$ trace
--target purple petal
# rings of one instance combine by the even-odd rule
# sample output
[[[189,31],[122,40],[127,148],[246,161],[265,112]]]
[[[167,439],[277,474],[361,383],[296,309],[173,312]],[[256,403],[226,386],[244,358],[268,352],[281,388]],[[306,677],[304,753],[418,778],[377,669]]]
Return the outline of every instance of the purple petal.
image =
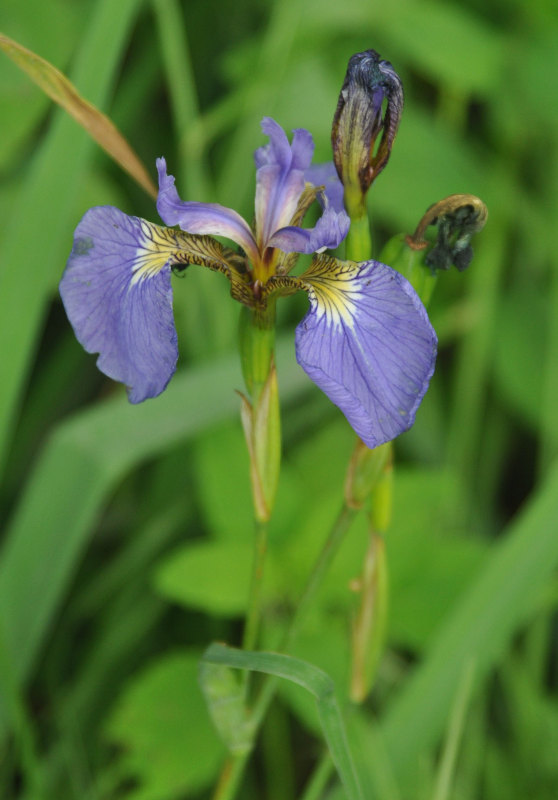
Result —
[[[305,229],[294,226],[288,226],[276,232],[272,237],[268,244],[289,253],[295,252],[308,254],[321,251],[326,248],[335,249],[346,236],[350,226],[350,219],[344,210],[338,213],[333,208],[327,208],[317,222],[314,228]]]
[[[108,376],[127,385],[130,402],[137,403],[161,393],[174,373],[178,356],[177,339],[173,316],[169,265],[172,258],[172,243],[165,236],[165,230],[136,217],[130,217],[113,206],[91,208],[84,216],[75,231],[73,248],[60,284],[60,293],[68,316],[77,338],[87,352],[100,354],[97,363],[98,368]]]
[[[302,277],[312,286],[309,290],[310,310],[296,330],[296,359],[310,377],[343,412],[356,433],[368,447],[373,448],[396,437],[411,426],[434,370],[437,340],[423,305],[411,285],[396,271],[378,262],[368,261],[361,264],[324,259]]]
[[[284,131],[273,119],[266,117],[262,122],[262,131],[270,137],[270,143],[256,151],[255,156],[257,170],[255,207],[257,239],[262,252],[268,246],[275,231],[288,225],[294,216],[300,196],[305,187],[304,170],[309,166],[313,152],[313,143],[311,135],[303,129],[295,129],[292,144],[290,144]]]
[[[314,148],[312,135],[305,129],[294,129],[292,144],[289,144],[288,138],[283,129],[276,121],[269,117],[264,117],[261,124],[262,132],[270,138],[270,142],[256,150],[254,156],[257,168],[265,165],[274,164],[285,170],[291,169],[299,169],[304,170],[308,168],[312,159]]]
[[[291,147],[292,153],[292,168],[295,169],[305,170],[309,168],[311,163],[314,151],[314,144],[312,135],[305,128],[293,129],[293,138]]]
[[[182,201],[179,196],[175,187],[175,178],[167,173],[166,160],[160,157],[157,162],[159,181],[159,192],[157,202],[157,209],[165,224],[170,226],[177,225],[184,231],[194,234],[206,234],[222,236],[231,240],[241,246],[252,261],[258,260],[258,250],[250,228],[244,219],[235,211],[219,204]]]
[[[333,162],[326,163],[313,165],[305,170],[305,180],[315,186],[325,186],[325,195],[330,206],[338,212],[344,211],[344,188],[338,176],[336,168]],[[319,201],[321,196],[318,196]]]
[[[291,148],[286,134],[283,129],[276,121],[269,117],[264,117],[261,123],[261,131],[270,138],[270,142],[256,150],[254,156],[257,168],[267,165],[276,165],[284,170],[288,170],[291,165]]]

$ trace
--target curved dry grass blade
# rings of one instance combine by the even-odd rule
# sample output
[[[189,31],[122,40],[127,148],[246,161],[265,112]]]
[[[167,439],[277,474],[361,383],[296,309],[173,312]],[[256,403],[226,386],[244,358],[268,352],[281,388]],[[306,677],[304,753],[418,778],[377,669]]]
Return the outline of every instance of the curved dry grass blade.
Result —
[[[80,96],[73,84],[54,66],[39,56],[0,32],[0,47],[13,62],[30,76],[33,81],[55,102],[67,111],[116,162],[152,197],[156,198],[157,190],[145,167],[126,140],[111,121],[93,105]]]

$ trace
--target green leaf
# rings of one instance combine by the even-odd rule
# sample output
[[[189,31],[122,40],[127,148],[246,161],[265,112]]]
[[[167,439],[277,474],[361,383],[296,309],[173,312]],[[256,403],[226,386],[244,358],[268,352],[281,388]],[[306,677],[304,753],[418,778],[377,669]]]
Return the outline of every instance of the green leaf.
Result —
[[[515,793],[538,798],[551,798],[555,796],[558,783],[558,764],[556,758],[558,747],[558,706],[554,700],[550,700],[547,689],[527,671],[518,657],[511,657],[500,671],[501,690],[505,693],[506,706],[514,710],[507,733],[507,741],[500,740],[497,744],[512,776],[516,787],[522,788]]]
[[[155,199],[157,195],[157,190],[147,171],[129,144],[108,117],[83,98],[69,80],[57,69],[52,64],[0,32],[0,48],[54,101],[76,120],[101,147],[133,178]]]
[[[11,216],[4,226],[5,233],[0,255],[3,268],[0,272],[0,350],[3,354],[0,364],[0,459],[0,471],[18,411],[18,405],[37,342],[46,307],[58,278],[61,274],[71,243],[72,231],[78,218],[75,206],[86,166],[94,150],[94,142],[65,115],[56,115],[42,146],[38,148],[11,206]],[[117,4],[109,0],[100,0],[84,27],[86,34],[80,45],[78,59],[73,75],[75,85],[98,106],[103,106],[115,77],[116,70],[141,0],[123,0]],[[29,220],[33,220],[33,240],[40,248],[40,258],[35,260],[31,276],[22,274],[25,247],[29,244]]]
[[[466,500],[462,485],[454,474],[444,470],[399,468],[395,471],[393,513],[393,523],[385,538],[390,578],[389,636],[392,641],[420,651],[427,649],[430,640],[442,621],[446,610],[456,602],[481,566],[487,550],[486,542],[465,529],[463,521],[466,517]]]
[[[456,763],[460,742],[462,738],[468,709],[470,704],[474,673],[474,660],[465,665],[453,706],[436,779],[436,785],[433,800],[449,800],[452,785],[455,778]]]
[[[5,639],[17,678],[23,681],[29,673],[99,513],[111,490],[127,471],[142,461],[154,456],[238,412],[238,399],[232,388],[241,385],[240,368],[234,355],[188,372],[177,374],[163,395],[156,399],[137,406],[130,405],[124,395],[101,403],[69,419],[55,429],[36,464],[8,528],[0,559],[0,616],[5,617]],[[277,358],[282,378],[283,398],[294,396],[308,381],[293,359],[292,342],[288,339],[278,343]]]
[[[253,745],[253,731],[249,720],[245,703],[245,689],[237,673],[225,666],[202,661],[199,668],[199,679],[208,707],[211,717],[216,728],[231,754],[243,756],[249,753]]]
[[[479,574],[446,617],[423,662],[404,686],[389,709],[383,727],[387,751],[395,773],[404,782],[412,776],[418,761],[439,737],[449,715],[449,711],[464,665],[474,657],[476,668],[476,678],[480,680],[502,655],[511,637],[532,613],[548,580],[552,578],[558,563],[558,469],[557,465],[522,513],[506,530]]]
[[[541,354],[541,359],[545,352],[548,328],[547,322],[548,308],[548,297],[530,282],[526,285],[518,284],[509,292],[499,298],[497,310],[496,327],[498,334],[495,343],[495,378],[500,393],[530,426],[536,429],[540,426],[543,397],[543,376],[540,359],[533,357],[535,353]]]
[[[313,664],[320,669],[326,670],[337,686],[343,706],[348,695],[349,675],[350,641],[346,614],[335,615],[323,610],[304,625],[290,650],[293,656]],[[281,684],[280,694],[304,726],[315,735],[320,733],[320,719],[313,699],[307,692],[303,692],[298,685],[287,681]]]
[[[31,48],[40,47],[45,57],[65,66],[75,46],[76,36],[82,24],[83,12],[76,4],[69,4],[63,0],[49,0],[49,19],[53,20],[53,24],[45,24],[43,0],[26,0],[25,5],[16,0],[2,0],[2,27],[10,33],[12,37],[23,41]],[[48,98],[36,90],[27,77],[6,59],[0,59],[0,117],[2,124],[0,139],[0,163],[3,170],[10,171],[16,158],[20,157],[41,118],[45,113],[49,104]]]
[[[249,461],[246,451],[246,446],[241,427],[236,422],[226,426],[222,425],[210,432],[196,443],[194,451],[196,465],[195,470],[196,490],[202,504],[205,523],[211,535],[224,541],[251,544],[253,540],[253,521],[249,474]]]
[[[463,192],[474,194],[487,203],[487,175],[477,153],[461,138],[441,126],[432,126],[432,115],[426,111],[410,105],[406,107],[390,159],[389,168],[378,180],[378,188],[382,188],[381,201],[375,191],[370,196],[374,217],[394,225],[396,230],[412,233],[424,213],[430,205],[455,192],[457,186]],[[513,199],[508,197],[509,202],[513,204]]]
[[[247,543],[219,542],[204,541],[183,546],[164,558],[155,571],[154,582],[159,593],[164,597],[187,607],[194,607],[213,615],[231,617],[240,616],[246,611],[253,553],[253,546]],[[277,584],[272,554],[268,552],[265,569],[265,583],[264,596],[270,594],[270,584]]]
[[[213,644],[205,651],[202,662],[261,672],[291,681],[303,687],[315,697],[323,733],[328,745],[332,759],[347,793],[348,800],[363,800],[362,794],[350,751],[340,710],[336,699],[334,683],[327,674],[310,663],[281,654],[273,653],[243,651],[217,644]]]
[[[505,61],[505,41],[499,29],[486,23],[482,17],[455,3],[434,2],[430,0],[423,0],[419,3],[414,0],[396,0],[378,27],[389,40],[390,53],[389,58],[396,64],[403,59],[436,85],[446,86],[461,93],[488,96],[498,88]],[[404,17],[405,25],[399,24]]]
[[[198,682],[198,653],[177,652],[165,656],[148,667],[131,680],[116,705],[106,726],[106,734],[112,742],[119,744],[123,748],[116,765],[116,784],[132,779],[140,784],[126,794],[127,800],[167,800],[199,791],[211,782],[223,757],[223,749],[213,729]]]

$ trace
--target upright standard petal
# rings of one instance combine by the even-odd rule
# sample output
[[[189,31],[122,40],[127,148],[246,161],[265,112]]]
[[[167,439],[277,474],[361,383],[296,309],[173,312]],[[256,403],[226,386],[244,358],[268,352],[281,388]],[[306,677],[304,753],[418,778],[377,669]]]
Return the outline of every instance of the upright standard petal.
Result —
[[[367,446],[372,448],[392,439],[411,427],[434,370],[437,340],[423,305],[408,281],[390,267],[375,261],[369,261],[359,264],[322,257],[317,259],[302,279],[307,285],[311,308],[296,330],[296,359],[309,376],[342,411],[355,431]]]
[[[188,201],[182,201],[177,193],[174,176],[168,175],[165,158],[158,158],[157,163],[159,182],[159,192],[157,202],[157,209],[160,216],[168,226],[178,225],[182,230],[192,234],[206,234],[222,236],[231,240],[242,247],[252,262],[258,260],[258,250],[250,228],[244,219],[235,211],[219,204]]]
[[[303,129],[295,129],[291,145],[281,126],[271,118],[266,117],[262,122],[262,131],[270,137],[270,143],[255,152],[255,159],[257,167],[255,208],[257,241],[262,252],[267,247],[274,232],[290,223],[296,211],[299,199],[305,187],[304,171],[310,164],[313,153],[313,141],[309,132]]]
[[[130,402],[137,403],[161,393],[174,373],[178,356],[176,332],[173,319],[170,268],[176,248],[173,233],[136,217],[130,217],[112,206],[91,208],[84,216],[75,231],[73,248],[60,284],[60,293],[68,316],[78,340],[87,352],[100,354],[96,364],[106,375],[126,385]]]
[[[321,164],[311,165],[305,172],[305,180],[315,186],[324,186],[324,193],[330,207],[339,212],[344,211],[344,188],[338,176],[334,162],[327,162]],[[318,196],[319,201],[321,196]]]

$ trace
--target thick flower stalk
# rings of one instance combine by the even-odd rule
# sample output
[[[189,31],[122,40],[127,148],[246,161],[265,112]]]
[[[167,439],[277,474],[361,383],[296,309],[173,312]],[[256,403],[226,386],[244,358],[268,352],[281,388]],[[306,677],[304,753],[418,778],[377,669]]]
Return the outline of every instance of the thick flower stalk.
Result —
[[[159,179],[158,212],[168,227],[163,227],[106,206],[89,209],[76,229],[73,248],[59,289],[77,338],[88,352],[99,353],[98,366],[108,376],[125,384],[132,404],[154,397],[164,390],[175,371],[178,355],[172,307],[171,273],[194,263],[224,274],[230,282],[232,296],[249,310],[255,326],[264,332],[273,326],[273,308],[277,299],[303,289],[309,295],[310,309],[296,330],[296,358],[304,370],[340,409],[369,448],[391,439],[411,426],[435,366],[436,337],[420,300],[408,282],[388,266],[372,260],[359,263],[323,256],[323,250],[336,248],[348,232],[349,219],[341,204],[342,188],[338,179],[316,177],[310,167],[313,151],[312,135],[302,129],[295,130],[291,143],[278,123],[265,117],[261,126],[270,142],[256,151],[256,188],[254,229],[235,211],[217,204],[181,200],[163,157],[157,161]],[[301,227],[307,210],[316,198],[322,204],[322,214],[313,228]],[[306,273],[297,276],[291,274],[299,253],[316,254]],[[259,396],[271,371],[271,348],[269,365],[262,368],[255,394]],[[238,250],[222,246],[213,236],[224,237],[238,246]]]

